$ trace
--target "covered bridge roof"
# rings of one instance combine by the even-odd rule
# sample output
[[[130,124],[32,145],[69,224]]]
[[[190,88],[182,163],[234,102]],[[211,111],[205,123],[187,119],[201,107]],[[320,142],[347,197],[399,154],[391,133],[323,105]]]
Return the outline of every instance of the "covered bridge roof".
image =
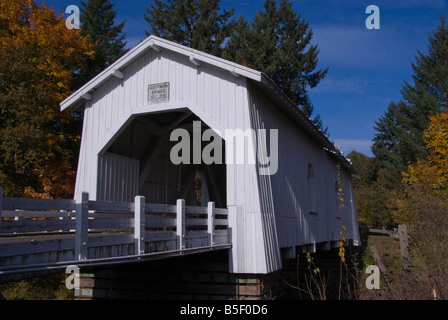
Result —
[[[194,49],[151,35],[146,39],[137,45],[131,50],[59,104],[62,110],[69,108],[73,110],[83,109],[85,101],[92,99],[91,94],[105,82],[114,77],[120,78],[124,78],[123,69],[149,50],[161,51],[168,50],[187,56],[194,65],[209,64],[230,72],[234,75],[244,77],[252,84],[266,94],[275,104],[280,110],[296,123],[332,157],[352,174],[357,175],[356,171],[351,164],[320,129],[315,126],[312,122],[284,93],[274,82],[261,72],[241,65]]]

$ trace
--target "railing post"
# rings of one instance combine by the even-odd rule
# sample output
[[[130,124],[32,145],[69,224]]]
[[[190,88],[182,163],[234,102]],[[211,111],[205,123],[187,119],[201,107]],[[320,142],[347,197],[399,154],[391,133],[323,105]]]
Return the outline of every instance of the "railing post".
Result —
[[[214,237],[215,233],[215,215],[214,211],[215,207],[215,203],[213,202],[208,202],[207,213],[208,211],[208,227],[209,241],[209,245],[214,247],[215,243]]]
[[[178,199],[177,202],[177,208],[176,223],[177,241],[178,239],[177,245],[179,250],[181,250],[185,249],[185,230],[186,232],[185,223],[185,200],[183,199]]]
[[[58,220],[62,220],[66,218],[62,216],[61,215],[58,219]],[[60,213],[67,213],[67,210],[60,210]],[[60,229],[59,232],[63,232],[67,230],[64,230]]]
[[[88,219],[89,195],[86,191],[81,193],[76,200],[76,211],[75,234],[75,259],[80,260],[86,260],[88,253]]]
[[[15,209],[15,212],[14,221],[19,221],[23,220],[24,210],[19,209]],[[17,234],[17,232],[13,232],[13,234]]]
[[[145,253],[145,196],[135,196],[134,223],[134,254],[139,255]]]

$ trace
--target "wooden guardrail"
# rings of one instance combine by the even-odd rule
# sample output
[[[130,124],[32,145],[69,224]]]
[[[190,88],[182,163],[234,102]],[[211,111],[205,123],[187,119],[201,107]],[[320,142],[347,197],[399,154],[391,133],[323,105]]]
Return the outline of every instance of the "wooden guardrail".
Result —
[[[207,207],[186,206],[184,200],[179,199],[175,205],[145,203],[145,197],[136,196],[134,202],[110,202],[89,200],[89,193],[84,193],[76,200],[4,198],[0,188],[0,271],[13,267],[58,263],[66,261],[87,261],[96,259],[142,255],[155,252],[172,251],[229,244],[227,209],[215,208],[214,202],[209,202]]]

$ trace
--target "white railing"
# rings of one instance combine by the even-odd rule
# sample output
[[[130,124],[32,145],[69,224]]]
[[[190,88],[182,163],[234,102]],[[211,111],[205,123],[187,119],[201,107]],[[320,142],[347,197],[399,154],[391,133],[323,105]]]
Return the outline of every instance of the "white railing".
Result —
[[[143,256],[157,252],[190,251],[195,248],[211,247],[229,244],[227,209],[215,208],[214,203],[210,201],[206,207],[185,206],[185,200],[179,199],[175,205],[145,203],[145,197],[136,196],[134,202],[110,202],[89,200],[89,193],[84,193],[76,200],[4,198],[0,189],[0,270],[11,267],[58,263],[66,261],[91,261],[97,259],[132,256]]]

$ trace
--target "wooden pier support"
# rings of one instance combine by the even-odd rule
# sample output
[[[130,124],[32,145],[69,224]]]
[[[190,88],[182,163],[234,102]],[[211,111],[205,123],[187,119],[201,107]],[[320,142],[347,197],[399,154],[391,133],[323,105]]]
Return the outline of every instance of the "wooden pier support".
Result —
[[[172,299],[177,300],[194,300],[198,299],[209,300],[226,300],[230,299],[247,300],[271,299],[271,284],[269,280],[269,275],[239,274],[232,274],[228,272],[228,250],[221,250],[189,256],[182,256],[161,260],[114,265],[91,268],[81,268],[80,287],[74,291],[76,299],[98,300],[96,299],[124,299],[137,300],[141,299],[162,300]]]

